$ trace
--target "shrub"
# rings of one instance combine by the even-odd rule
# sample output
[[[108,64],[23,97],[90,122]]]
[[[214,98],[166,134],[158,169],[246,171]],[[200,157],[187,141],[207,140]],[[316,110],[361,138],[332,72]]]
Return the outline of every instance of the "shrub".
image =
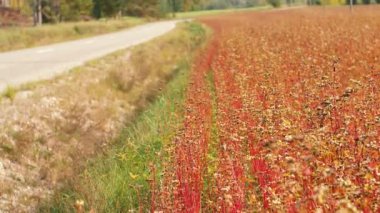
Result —
[[[280,7],[281,5],[281,0],[268,0],[268,3],[272,6],[276,8]]]

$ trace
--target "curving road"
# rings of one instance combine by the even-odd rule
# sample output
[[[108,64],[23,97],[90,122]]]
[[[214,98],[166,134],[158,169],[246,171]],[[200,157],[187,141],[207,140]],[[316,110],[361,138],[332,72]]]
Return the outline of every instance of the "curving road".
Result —
[[[146,24],[135,27],[122,31],[84,39],[44,46],[10,52],[0,53],[0,91],[2,91],[8,86],[16,86],[31,81],[47,79],[69,70],[90,60],[95,59],[121,49],[127,48],[147,41],[164,34],[175,28],[176,23],[181,20],[174,20],[172,21],[165,21]]]

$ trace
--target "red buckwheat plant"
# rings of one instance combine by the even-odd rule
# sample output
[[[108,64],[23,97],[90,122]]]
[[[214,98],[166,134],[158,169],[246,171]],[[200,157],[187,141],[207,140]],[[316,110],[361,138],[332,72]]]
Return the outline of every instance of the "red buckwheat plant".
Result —
[[[201,21],[214,30],[213,39],[194,64],[188,89],[184,121],[172,145],[171,160],[161,183],[154,211],[177,212],[380,212],[380,7],[360,7],[351,12],[346,8],[314,8],[237,14],[205,18]]]

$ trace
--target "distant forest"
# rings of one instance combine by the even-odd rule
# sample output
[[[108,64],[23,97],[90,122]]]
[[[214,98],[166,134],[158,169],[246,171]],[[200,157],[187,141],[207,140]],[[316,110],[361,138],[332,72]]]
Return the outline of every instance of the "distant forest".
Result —
[[[265,4],[265,0],[116,0],[112,1],[106,0],[92,0],[93,6],[93,15],[96,17],[105,17],[117,15],[119,12],[123,15],[142,16],[151,16],[155,17],[164,16],[169,13],[175,12],[204,10],[217,9],[222,9],[234,7],[250,7]],[[90,0],[75,0],[78,1],[92,1]]]
[[[147,17],[163,17],[176,12],[180,12],[217,9],[236,8],[250,7],[264,5],[266,4],[266,0],[0,0],[0,6],[5,7],[9,7],[21,10],[25,14],[34,15],[36,21],[38,22],[51,23],[65,21],[74,21],[86,19],[97,18],[118,17],[128,15],[128,16]]]

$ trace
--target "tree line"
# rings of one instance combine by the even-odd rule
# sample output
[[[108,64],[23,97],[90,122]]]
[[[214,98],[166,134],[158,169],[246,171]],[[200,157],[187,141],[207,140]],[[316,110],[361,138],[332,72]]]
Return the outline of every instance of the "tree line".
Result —
[[[256,6],[261,4],[265,4],[265,0],[42,0],[44,1],[54,3],[54,1],[58,1],[62,6],[73,9],[79,8],[79,11],[71,12],[76,14],[63,15],[64,17],[73,18],[77,18],[81,15],[85,15],[92,16],[96,18],[109,17],[113,17],[121,15],[142,16],[161,17],[173,12],[181,12],[211,9],[223,9],[233,7],[247,7]]]
[[[266,0],[6,0],[10,6],[17,5],[15,7],[22,10],[26,13],[33,15],[36,23],[52,23],[66,21],[72,21],[83,20],[94,18],[102,18],[123,16],[125,15],[143,17],[163,17],[169,14],[180,12],[203,10],[232,8],[241,7],[249,7],[262,5],[266,4]]]
[[[301,1],[308,4],[343,4],[351,0],[0,0],[1,6],[11,6],[22,10],[26,13],[33,15],[36,24],[49,23],[53,23],[65,21],[70,21],[85,20],[95,18],[119,17],[124,15],[143,17],[164,17],[170,14],[174,14],[178,12],[233,8],[238,8],[258,6],[269,4],[275,7],[285,4],[290,5]],[[372,1],[380,4],[380,0],[353,0],[355,5],[359,1],[362,3],[367,4]]]

